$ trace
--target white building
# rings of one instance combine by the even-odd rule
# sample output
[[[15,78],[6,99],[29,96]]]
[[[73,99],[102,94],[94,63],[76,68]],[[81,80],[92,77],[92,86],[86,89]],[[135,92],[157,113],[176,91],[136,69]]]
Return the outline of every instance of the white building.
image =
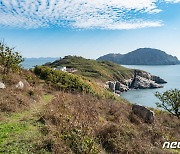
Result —
[[[67,68],[64,66],[59,66],[55,68],[55,70],[59,70],[65,72],[67,72]]]

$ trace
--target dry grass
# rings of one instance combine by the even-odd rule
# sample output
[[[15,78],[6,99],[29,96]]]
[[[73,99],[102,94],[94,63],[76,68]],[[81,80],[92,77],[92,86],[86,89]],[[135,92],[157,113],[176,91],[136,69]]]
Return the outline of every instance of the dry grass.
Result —
[[[3,75],[1,71],[0,74],[0,81],[1,81],[6,85],[6,89],[0,89],[0,112],[8,112],[6,113],[14,112],[18,112],[28,108],[32,103],[35,103],[39,101],[41,95],[44,90],[41,84],[40,85],[40,80],[32,73],[30,71],[22,70],[18,73],[11,73],[7,75]],[[20,80],[21,81],[24,83],[24,87],[25,88],[21,89],[16,88],[16,86]]]
[[[180,121],[179,119],[159,110],[154,110],[156,116],[155,123],[150,125],[146,123],[131,112],[131,105],[125,101],[120,99],[119,100],[105,99],[86,94],[87,95],[58,92],[53,101],[45,105],[40,113],[36,113],[40,118],[36,124],[41,130],[42,135],[36,146],[35,152],[39,153],[40,149],[44,149],[50,153],[55,153],[59,154],[68,153],[84,154],[107,153],[119,154],[124,153],[137,153],[142,154],[155,153],[162,154],[179,152],[177,151],[168,151],[161,148],[164,141],[180,141]],[[0,80],[4,82],[7,86],[7,89],[0,90],[0,121],[3,121],[4,113],[19,112],[29,108],[33,103],[37,103],[42,94],[51,91],[51,87],[48,87],[47,84],[40,80],[29,71],[22,70],[19,74],[10,74],[7,76],[0,75]],[[27,84],[23,90],[17,89],[14,87],[19,81],[27,81]],[[49,97],[45,97],[44,100],[49,101]],[[43,127],[39,127],[39,123],[40,122],[43,124],[40,124]],[[29,116],[26,120],[30,122]],[[20,148],[21,144],[19,144]]]
[[[46,132],[46,140],[48,141],[50,150],[53,153],[172,153],[162,149],[162,143],[165,141],[173,140],[177,141],[180,140],[179,131],[180,122],[177,118],[173,117],[166,113],[162,112],[156,112],[156,119],[155,123],[151,125],[143,122],[143,121],[131,113],[131,105],[128,104],[122,101],[120,102],[116,102],[109,100],[98,99],[94,97],[87,95],[75,95],[64,93],[59,93],[53,101],[45,107],[42,113],[41,121],[45,124]]]
[[[36,103],[39,99],[39,94],[37,94],[36,90],[31,89],[27,90],[18,90],[14,88],[8,88],[4,90],[1,90],[0,93],[1,91],[0,104],[0,112],[18,112],[28,108],[32,103]]]

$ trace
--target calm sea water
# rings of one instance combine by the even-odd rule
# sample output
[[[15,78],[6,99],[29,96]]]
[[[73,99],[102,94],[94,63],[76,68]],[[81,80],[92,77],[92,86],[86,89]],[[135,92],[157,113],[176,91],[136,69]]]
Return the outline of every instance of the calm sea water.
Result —
[[[28,69],[32,68],[37,65],[42,65],[48,62],[52,62],[58,59],[59,58],[25,58],[24,62],[22,64],[23,68]]]
[[[127,92],[124,92],[121,96],[129,101],[133,103],[141,104],[142,105],[156,108],[156,104],[155,103],[159,101],[154,95],[156,91],[163,92],[167,90],[173,89],[175,88],[180,89],[180,65],[168,65],[154,66],[136,65],[125,65],[125,67],[139,69],[146,71],[154,75],[155,75],[159,76],[168,82],[167,84],[164,84],[164,88],[156,89],[135,90],[131,90]]]

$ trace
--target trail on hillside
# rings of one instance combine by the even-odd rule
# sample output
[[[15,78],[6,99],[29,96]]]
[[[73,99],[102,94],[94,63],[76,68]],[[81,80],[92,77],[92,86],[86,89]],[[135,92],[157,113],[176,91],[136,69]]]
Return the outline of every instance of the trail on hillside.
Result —
[[[21,112],[13,114],[10,116],[6,116],[5,120],[3,120],[0,124],[0,153],[12,153],[16,154],[25,153],[33,153],[34,147],[38,142],[42,136],[43,135],[41,131],[42,124],[38,122],[39,116],[38,116],[41,111],[45,105],[52,101],[53,95],[51,94],[44,94],[40,101],[36,103],[33,103],[28,110]],[[39,149],[39,153],[48,153],[45,149],[41,149],[40,151]]]

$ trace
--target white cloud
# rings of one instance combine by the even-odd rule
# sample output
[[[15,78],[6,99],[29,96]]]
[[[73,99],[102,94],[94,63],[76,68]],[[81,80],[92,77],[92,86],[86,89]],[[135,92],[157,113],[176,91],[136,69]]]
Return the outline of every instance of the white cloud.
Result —
[[[83,28],[87,29],[91,28],[110,29],[131,29],[149,27],[157,27],[162,25],[161,21],[156,21],[146,20],[140,16],[142,14],[148,16],[158,13],[161,11],[156,4],[158,0],[0,0],[0,26],[13,27],[30,28],[47,27],[52,25],[57,26],[66,26],[74,28]],[[171,0],[165,0],[168,1],[173,1]]]
[[[180,0],[165,0],[166,2],[173,3],[180,3]]]

